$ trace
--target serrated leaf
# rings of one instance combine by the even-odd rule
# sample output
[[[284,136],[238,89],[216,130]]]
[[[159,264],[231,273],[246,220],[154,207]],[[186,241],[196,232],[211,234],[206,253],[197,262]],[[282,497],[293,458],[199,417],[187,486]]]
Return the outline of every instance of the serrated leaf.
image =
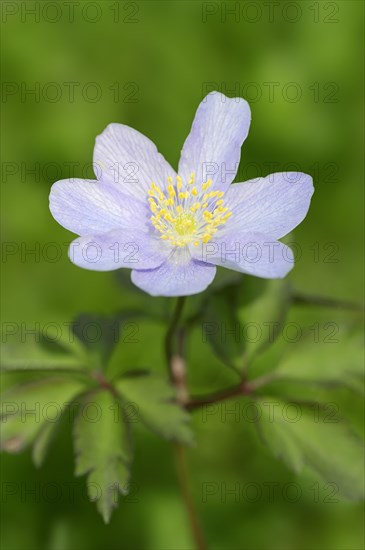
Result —
[[[76,475],[88,474],[88,493],[91,500],[96,501],[98,511],[102,514],[104,521],[108,524],[113,509],[117,506],[119,493],[124,494],[128,493],[129,469],[131,458],[131,451],[129,437],[129,429],[119,402],[109,391],[102,390],[97,392],[87,394],[75,421],[74,430],[74,444],[76,456]]]
[[[12,453],[21,451],[32,443],[39,437],[44,438],[46,434],[50,435],[51,431],[60,420],[67,407],[86,386],[77,380],[53,377],[33,382],[24,384],[11,388],[2,395],[2,419],[0,444],[2,450]],[[49,441],[42,440],[36,445],[34,459],[37,466],[43,460]]]
[[[246,360],[251,360],[253,356],[263,351],[274,342],[281,330],[285,321],[290,302],[290,298],[289,289],[287,281],[281,279],[275,280],[262,281],[258,284],[249,280],[253,278],[246,278],[241,286],[240,302],[237,308],[237,317],[240,324],[242,335],[245,345],[245,354]]]
[[[75,335],[84,345],[88,349],[89,355],[93,358],[94,365],[105,370],[106,366],[118,343],[122,341],[125,336],[123,333],[123,323],[129,321],[133,318],[138,318],[142,314],[139,312],[123,312],[111,316],[84,314],[77,317],[72,326],[72,329]],[[133,339],[133,334],[129,336]]]
[[[119,285],[125,290],[129,293],[140,293],[140,289],[134,285],[131,281],[131,276],[129,270],[123,269],[119,269],[114,271],[114,276]]]
[[[193,444],[193,434],[189,425],[190,415],[175,401],[176,397],[176,392],[174,388],[166,379],[156,374],[141,372],[142,373],[126,375],[119,379],[114,383],[124,402],[134,403],[139,417],[143,423],[153,431],[165,438],[187,444]]]
[[[86,361],[87,357],[85,348],[80,341],[74,334],[72,328],[72,323],[70,323],[69,330],[65,333],[59,330],[57,326],[53,327],[51,326],[47,327],[47,332],[39,332],[39,343],[42,348],[53,353],[70,355],[80,359],[83,364]]]
[[[216,275],[212,284],[207,288],[206,292],[209,294],[220,292],[224,289],[228,287],[232,287],[237,286],[241,284],[244,277],[246,277],[242,273],[224,268],[218,267]]]
[[[244,274],[240,282],[240,289],[239,302],[238,306],[245,306],[252,303],[266,293],[270,280],[266,279],[259,278],[252,276]]]
[[[261,417],[257,423],[257,427],[263,441],[272,453],[298,474],[307,471],[327,482],[335,483],[341,496],[350,500],[361,500],[364,496],[364,470],[363,466],[364,454],[363,444],[349,429],[342,421],[326,422],[326,418],[302,406],[288,413],[288,403],[274,399],[264,398],[257,401]]]
[[[347,386],[356,391],[364,393],[364,365],[363,336],[359,334],[348,335],[340,334],[337,341],[331,342],[321,341],[317,343],[311,341],[295,347],[283,360],[274,373],[276,380],[286,380],[295,382],[310,383],[328,386]]]
[[[37,343],[33,342],[34,343],[3,344],[1,352],[2,357],[1,372],[34,371],[66,371],[82,370],[87,368],[87,363],[78,356],[56,350],[53,352]]]
[[[237,285],[232,285],[221,291],[208,296],[204,311],[202,327],[202,338],[203,342],[208,341],[216,354],[226,365],[237,370],[241,367],[244,344],[242,340],[239,320],[236,314],[235,305],[237,304],[239,288]]]
[[[59,422],[55,423],[48,423],[43,426],[39,432],[34,442],[32,450],[32,458],[35,466],[40,467],[43,463],[45,459],[50,445],[55,436],[55,434],[59,424]]]

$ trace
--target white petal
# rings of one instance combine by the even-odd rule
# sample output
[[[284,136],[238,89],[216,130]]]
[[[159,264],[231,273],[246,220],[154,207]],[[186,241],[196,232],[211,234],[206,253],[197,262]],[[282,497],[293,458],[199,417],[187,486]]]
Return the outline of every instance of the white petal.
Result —
[[[214,279],[216,272],[216,267],[196,260],[191,259],[190,255],[187,249],[176,249],[170,256],[161,266],[156,269],[146,270],[136,270],[132,271],[132,282],[141,289],[153,296],[183,296],[192,295],[204,291]]]
[[[228,233],[208,243],[196,248],[194,256],[198,260],[210,263],[259,277],[272,279],[285,277],[292,268],[294,264],[293,254],[290,248],[270,236],[257,233]]]
[[[132,195],[140,199],[145,199],[153,181],[160,186],[167,186],[167,178],[176,176],[175,172],[169,164],[159,152],[153,142],[144,135],[130,127],[120,124],[109,124],[101,135],[97,136],[94,152],[94,161],[96,173],[101,170],[103,178],[112,183],[124,192]]]
[[[229,98],[217,92],[212,92],[200,103],[195,116],[191,130],[183,146],[178,171],[179,175],[186,181],[194,171],[197,183],[212,179],[217,189],[225,190],[233,180],[236,174],[240,159],[241,147],[248,134],[251,116],[248,103],[241,98]]]
[[[234,213],[226,225],[227,231],[235,230],[241,232],[257,232],[268,234],[277,239],[283,237],[298,225],[305,217],[308,211],[312,195],[314,191],[313,182],[311,176],[300,172],[287,172],[285,173],[274,173],[264,178],[231,185],[225,196],[225,206]]]
[[[147,206],[133,198],[122,193],[112,186],[95,181],[76,179],[58,181],[52,186],[50,194],[50,210],[54,218],[65,228],[79,235],[87,235],[107,232],[117,228],[126,228],[137,225],[141,229],[145,225],[148,214]]]
[[[97,235],[78,238],[71,243],[69,250],[69,256],[71,261],[76,265],[85,269],[96,271],[109,271],[118,269],[122,267],[132,269],[148,269],[160,266],[166,259],[167,255],[159,245],[159,242],[148,234],[137,230],[122,230],[118,229],[101,235]]]

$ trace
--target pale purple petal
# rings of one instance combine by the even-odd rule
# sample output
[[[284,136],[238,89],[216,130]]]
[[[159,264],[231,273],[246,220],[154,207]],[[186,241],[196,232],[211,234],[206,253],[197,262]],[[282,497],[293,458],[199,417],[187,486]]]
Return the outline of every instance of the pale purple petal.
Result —
[[[136,130],[125,125],[113,123],[107,126],[103,133],[97,137],[94,152],[94,164],[97,175],[101,172],[103,179],[115,185],[124,192],[140,199],[144,199],[153,182],[163,187],[168,185],[167,180],[169,176],[175,177],[176,173],[160,153],[152,141]]]
[[[82,236],[107,232],[117,228],[129,228],[136,225],[141,229],[146,225],[149,214],[146,204],[122,193],[112,186],[95,181],[76,179],[70,180],[60,180],[52,186],[50,194],[50,210],[54,218],[65,228],[77,234]]]
[[[213,241],[196,248],[195,257],[196,259],[259,277],[266,278],[284,278],[292,268],[294,264],[293,254],[290,248],[272,237],[258,233],[227,233]]]
[[[118,269],[123,267],[133,269],[148,269],[158,267],[165,261],[167,254],[165,248],[161,246],[160,241],[143,232],[136,230],[122,230],[118,229],[105,234],[83,237],[78,238],[71,243],[69,250],[69,256],[72,262],[78,266],[87,269],[95,271],[109,271]]]
[[[312,179],[309,175],[299,172],[274,173],[266,177],[242,183],[233,184],[228,190],[225,196],[225,205],[233,214],[226,225],[227,231],[252,232],[258,232],[268,234],[277,239],[283,237],[298,225],[305,217],[308,211],[312,194],[314,190]]]
[[[239,165],[242,144],[247,136],[251,117],[249,104],[241,98],[229,98],[218,92],[212,92],[200,103],[195,116],[192,127],[183,147],[179,164],[178,173],[185,181],[189,180],[191,173],[195,172],[197,184],[212,178],[214,187],[225,190],[234,179]]]
[[[132,282],[139,288],[153,296],[168,296],[166,297],[192,295],[204,291],[212,282],[216,273],[216,267],[212,265],[191,259],[185,263],[174,262],[169,260],[156,269],[148,270],[136,270],[132,271]]]

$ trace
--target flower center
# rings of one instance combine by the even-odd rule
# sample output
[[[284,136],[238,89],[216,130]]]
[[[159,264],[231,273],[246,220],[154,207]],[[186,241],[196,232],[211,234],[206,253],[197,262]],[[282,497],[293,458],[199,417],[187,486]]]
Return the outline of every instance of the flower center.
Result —
[[[150,208],[152,213],[151,221],[156,230],[160,233],[160,238],[168,241],[174,246],[182,247],[192,243],[197,246],[201,243],[207,243],[217,231],[220,226],[225,224],[232,214],[224,204],[223,191],[208,191],[212,185],[212,179],[201,184],[199,189],[195,184],[195,175],[191,174],[189,181],[184,185],[180,176],[176,176],[176,184],[169,176],[167,189],[164,193],[153,181],[148,192]]]
[[[193,214],[185,213],[177,216],[175,223],[175,229],[178,235],[183,236],[187,236],[193,234],[196,230],[197,225]]]

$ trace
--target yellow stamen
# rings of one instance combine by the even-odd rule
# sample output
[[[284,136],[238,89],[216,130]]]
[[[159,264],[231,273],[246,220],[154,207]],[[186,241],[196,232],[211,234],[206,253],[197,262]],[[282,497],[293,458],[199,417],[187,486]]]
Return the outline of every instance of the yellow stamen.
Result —
[[[151,222],[156,231],[160,233],[160,238],[174,247],[184,247],[190,244],[197,246],[202,243],[208,243],[217,231],[219,227],[226,223],[232,214],[224,205],[223,191],[208,191],[214,182],[210,179],[200,185],[200,189],[195,184],[195,174],[192,173],[189,180],[185,184],[180,176],[176,176],[176,186],[174,186],[172,177],[167,177],[168,185],[158,185],[153,181],[151,187],[148,191],[148,200],[152,214]],[[191,203],[191,196],[199,199],[195,202]],[[175,199],[179,200],[177,205]]]

